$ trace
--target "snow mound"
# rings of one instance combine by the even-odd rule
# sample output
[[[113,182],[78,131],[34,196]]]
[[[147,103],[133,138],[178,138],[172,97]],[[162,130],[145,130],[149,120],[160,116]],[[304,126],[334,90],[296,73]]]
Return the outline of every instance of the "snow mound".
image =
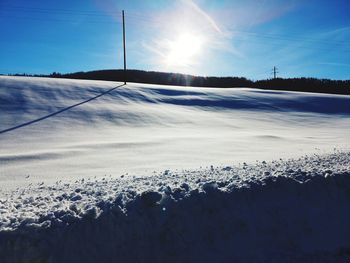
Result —
[[[143,177],[123,176],[117,179],[107,176],[100,180],[80,180],[70,184],[58,182],[50,186],[44,184],[32,185],[7,193],[0,201],[0,262],[213,262],[349,262],[350,255],[350,152],[335,152],[324,156],[312,155],[301,158],[257,163],[253,165],[244,163],[236,166],[210,166],[202,169],[177,171],[167,170],[161,173]]]

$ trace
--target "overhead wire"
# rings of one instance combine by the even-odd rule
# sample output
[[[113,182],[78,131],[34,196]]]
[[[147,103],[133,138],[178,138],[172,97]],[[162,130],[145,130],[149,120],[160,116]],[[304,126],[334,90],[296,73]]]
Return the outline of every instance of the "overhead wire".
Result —
[[[108,20],[91,20],[92,23],[106,22],[110,22],[112,17],[118,22],[122,22],[119,13],[122,11],[117,9],[107,14],[103,14],[97,11],[82,11],[70,9],[53,9],[32,7],[16,6],[4,6],[0,11],[3,12],[13,13],[13,11],[19,11],[23,13],[36,13],[62,15],[75,15],[89,17],[104,18],[108,18]],[[317,43],[330,44],[346,45],[350,45],[350,41],[337,41],[333,40],[329,41],[307,37],[294,36],[278,34],[266,33],[260,33],[248,31],[240,30],[236,30],[232,28],[227,28],[232,33],[240,35],[256,37],[270,39],[274,40],[295,41],[313,42]],[[147,22],[154,25],[158,25],[162,22],[160,20],[150,16],[143,14],[139,12],[135,12],[129,11],[127,14],[129,19],[129,23],[142,21]],[[62,22],[66,22],[71,22],[71,20],[62,19]],[[21,18],[17,13],[17,16],[10,16],[16,18]],[[33,19],[27,16],[22,19]],[[55,19],[53,22],[61,22]],[[39,20],[42,18],[35,18]],[[113,13],[116,16],[112,16]]]
[[[83,24],[112,24],[116,23],[121,24],[122,22],[120,14],[121,10],[115,9],[106,13],[102,13],[102,11],[81,10],[67,9],[60,9],[22,6],[6,5],[8,6],[2,6],[0,12],[0,18],[6,18],[20,20],[26,20],[50,22],[60,23]],[[254,43],[260,45],[265,45],[278,47],[285,46],[284,43],[293,43],[295,48],[300,49],[307,49],[330,52],[336,48],[340,48],[342,52],[349,52],[350,42],[346,41],[326,40],[309,37],[268,33],[263,33],[240,30],[238,30],[231,28],[227,28],[233,35],[235,43]],[[154,27],[162,25],[162,21],[158,18],[138,12],[132,11],[127,12],[128,24],[135,25],[145,24]],[[28,16],[32,14],[36,14],[40,16]]]

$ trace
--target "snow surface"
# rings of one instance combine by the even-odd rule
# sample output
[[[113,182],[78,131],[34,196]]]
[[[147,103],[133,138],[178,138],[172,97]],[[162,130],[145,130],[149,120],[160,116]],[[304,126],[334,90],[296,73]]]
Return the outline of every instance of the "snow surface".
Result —
[[[5,262],[188,262],[350,262],[350,153],[336,152],[325,156],[312,155],[296,160],[284,160],[226,167],[211,167],[206,169],[177,172],[170,171],[146,177],[126,177],[115,179],[107,177],[99,181],[81,180],[72,184],[58,183],[53,186],[37,185],[15,191],[0,200],[0,258]]]
[[[350,135],[350,97],[345,96],[236,88],[228,89],[177,87],[137,84],[123,85],[113,82],[44,79],[39,78],[0,77],[0,262],[239,262],[350,262]]]
[[[306,154],[331,152],[333,148],[342,149],[349,149],[350,141],[349,131],[350,127],[350,97],[344,96],[248,89],[226,89],[179,87],[135,84],[120,87],[102,96],[73,108],[69,108],[116,87],[122,83],[111,82],[11,77],[0,77],[0,176],[1,190],[8,189],[12,190],[19,186],[23,187],[31,183],[54,183],[59,180],[73,180],[85,178],[101,178],[106,175],[119,176],[126,173],[139,176],[144,175],[151,175],[154,171],[192,169],[209,166],[228,165],[259,160],[272,160],[281,158],[298,157]],[[49,115],[46,119],[1,134],[1,132]],[[70,109],[50,117],[54,113],[68,108]]]

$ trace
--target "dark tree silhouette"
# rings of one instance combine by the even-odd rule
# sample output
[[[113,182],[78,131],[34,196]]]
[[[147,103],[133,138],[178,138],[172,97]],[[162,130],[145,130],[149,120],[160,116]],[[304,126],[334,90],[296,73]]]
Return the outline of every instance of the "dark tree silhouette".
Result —
[[[309,78],[292,78],[284,79],[280,78],[255,81],[240,77],[205,77],[174,73],[134,70],[127,70],[126,78],[127,82],[170,85],[206,87],[219,87],[223,88],[244,87],[272,90],[282,90],[306,92],[328,93],[337,94],[343,94],[350,95],[350,80],[336,80]],[[35,75],[33,76],[60,78],[85,79],[94,80],[120,81],[124,81],[124,70],[97,70],[99,71],[81,72],[62,74],[55,72],[49,75]],[[24,74],[16,74],[19,75],[26,75]]]

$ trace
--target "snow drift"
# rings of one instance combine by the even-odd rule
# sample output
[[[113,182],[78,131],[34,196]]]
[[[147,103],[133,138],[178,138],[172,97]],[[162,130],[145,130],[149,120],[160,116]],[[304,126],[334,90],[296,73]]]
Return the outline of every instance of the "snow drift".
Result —
[[[18,190],[0,201],[0,254],[1,262],[181,262],[348,262],[350,258],[350,153],[335,153],[327,156],[307,156],[298,160],[282,160],[269,163],[263,162],[252,165],[244,164],[238,167],[212,167],[200,170],[177,172],[168,171],[151,177],[114,179],[106,178],[100,181],[80,181],[70,185],[60,183],[50,187],[40,186]]]

